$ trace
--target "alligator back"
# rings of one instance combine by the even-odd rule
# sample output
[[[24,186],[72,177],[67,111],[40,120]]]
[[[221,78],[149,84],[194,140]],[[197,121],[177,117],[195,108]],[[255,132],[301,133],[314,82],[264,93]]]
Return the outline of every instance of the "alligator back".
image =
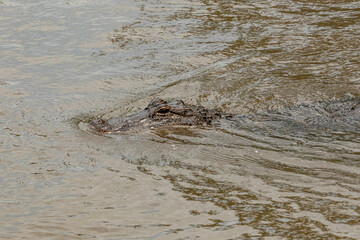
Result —
[[[360,129],[360,98],[349,98],[347,99],[335,100],[301,104],[298,105],[285,107],[280,110],[256,113],[249,116],[241,116],[239,121],[247,122],[251,121],[256,122],[260,125],[263,124],[263,127],[276,126],[277,128],[281,128],[289,130],[310,129],[330,129],[355,130]]]

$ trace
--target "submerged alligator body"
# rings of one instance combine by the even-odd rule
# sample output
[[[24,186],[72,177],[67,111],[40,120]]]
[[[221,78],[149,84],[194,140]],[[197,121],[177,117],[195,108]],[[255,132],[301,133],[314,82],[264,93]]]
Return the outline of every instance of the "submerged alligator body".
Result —
[[[282,111],[270,111],[246,116],[242,115],[235,116],[213,109],[208,109],[202,106],[199,106],[187,104],[180,100],[165,101],[165,100],[156,98],[151,101],[146,108],[138,113],[122,118],[111,118],[107,120],[101,119],[95,119],[89,123],[90,128],[97,133],[108,134],[119,134],[138,129],[177,126],[206,126],[211,125],[218,120],[222,118],[231,119],[242,119],[246,118],[250,121],[277,122],[290,125],[294,123],[308,126],[327,127],[339,126],[346,127],[351,126],[356,128],[360,127],[360,98],[354,98],[342,100],[318,102],[311,104],[303,104],[284,108]]]

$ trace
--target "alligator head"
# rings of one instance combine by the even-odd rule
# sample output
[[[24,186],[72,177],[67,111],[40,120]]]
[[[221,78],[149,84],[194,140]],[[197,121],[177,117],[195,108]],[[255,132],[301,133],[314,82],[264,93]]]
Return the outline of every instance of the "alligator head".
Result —
[[[146,108],[138,113],[126,117],[118,118],[111,118],[107,120],[101,119],[96,119],[90,122],[89,125],[91,129],[99,133],[112,134],[120,133],[136,129],[147,128],[155,128],[165,126],[179,126],[183,125],[192,126],[198,126],[211,125],[214,120],[221,117],[232,117],[228,114],[224,114],[223,112],[215,110],[210,110],[202,106],[198,106],[187,104],[180,100],[166,101],[165,100],[156,98],[151,101]]]

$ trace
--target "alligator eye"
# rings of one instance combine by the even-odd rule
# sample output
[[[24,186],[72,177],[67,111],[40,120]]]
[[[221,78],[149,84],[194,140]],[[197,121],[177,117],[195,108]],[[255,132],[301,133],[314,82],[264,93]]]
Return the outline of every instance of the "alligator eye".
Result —
[[[166,114],[170,112],[171,110],[172,109],[168,106],[164,106],[166,107],[162,107],[156,110],[156,113],[162,114]]]

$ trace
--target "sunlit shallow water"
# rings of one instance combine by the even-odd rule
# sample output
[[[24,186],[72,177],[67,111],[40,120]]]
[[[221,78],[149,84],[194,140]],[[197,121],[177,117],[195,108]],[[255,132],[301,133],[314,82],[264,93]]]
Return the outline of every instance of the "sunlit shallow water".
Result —
[[[252,121],[222,121],[218,126],[201,128],[169,128],[146,130],[131,134],[112,136],[94,135],[78,126],[94,118],[122,116],[142,110],[153,97],[182,99],[188,103],[202,105],[241,115],[262,111],[281,109],[285,106],[359,96],[360,88],[359,62],[360,30],[358,1],[134,1],[47,1],[43,3],[1,0],[0,5],[0,130],[0,239],[307,239],[360,239],[360,190],[359,185],[360,135],[357,129],[325,129],[297,130],[288,126],[285,130],[273,126],[259,125]]]

